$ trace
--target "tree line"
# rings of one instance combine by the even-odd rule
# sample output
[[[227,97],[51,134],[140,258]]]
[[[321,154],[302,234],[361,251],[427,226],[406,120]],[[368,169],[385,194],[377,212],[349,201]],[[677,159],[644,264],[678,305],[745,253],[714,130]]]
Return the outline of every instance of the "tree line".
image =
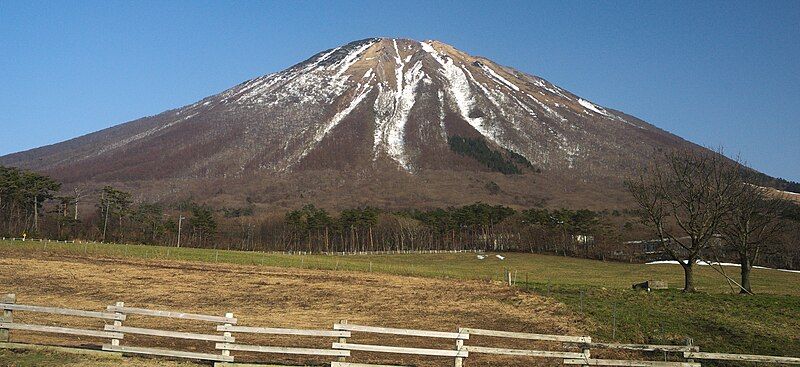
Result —
[[[600,213],[587,210],[572,211],[568,209],[552,210],[540,208],[519,211],[506,206],[477,203],[458,207],[438,208],[426,210],[414,209],[391,211],[370,207],[345,209],[334,214],[310,204],[287,213],[284,217],[260,223],[261,240],[271,248],[286,251],[319,252],[348,252],[446,250],[524,251],[549,252],[575,255],[580,252],[578,236],[582,235],[594,239],[603,237],[607,228],[600,224]]]
[[[552,209],[537,208],[518,210],[506,206],[478,203],[457,207],[427,209],[387,210],[372,207],[350,208],[334,212],[309,204],[281,215],[277,214],[256,216],[252,202],[243,208],[213,208],[209,205],[188,201],[173,203],[135,201],[130,193],[108,185],[94,192],[77,189],[67,194],[60,192],[61,184],[44,175],[15,168],[0,167],[0,234],[6,237],[44,237],[54,239],[82,239],[113,242],[177,245],[179,227],[183,231],[180,237],[183,246],[210,247],[247,250],[328,252],[450,250],[533,251],[575,255],[589,250],[578,246],[589,242],[576,238],[583,236],[596,242],[607,237],[609,226],[602,224],[603,213],[586,210]],[[89,203],[93,201],[93,209],[86,210]]]
[[[94,191],[78,188],[62,191],[60,183],[44,175],[15,168],[0,167],[0,236],[70,239],[231,249],[250,251],[343,252],[447,250],[518,251],[615,260],[636,261],[645,260],[641,245],[625,243],[624,239],[658,238],[664,254],[681,262],[685,269],[688,289],[693,289],[693,264],[697,259],[735,261],[745,264],[741,285],[750,292],[749,271],[754,264],[795,269],[800,268],[800,208],[768,195],[762,187],[748,185],[743,171],[730,169],[725,160],[702,156],[670,155],[627,184],[640,208],[626,211],[594,211],[585,209],[517,208],[481,203],[443,208],[392,210],[370,207],[349,208],[333,211],[310,204],[284,213],[258,213],[249,199],[244,207],[214,207],[189,200],[173,203],[135,200],[129,192],[109,186]]]

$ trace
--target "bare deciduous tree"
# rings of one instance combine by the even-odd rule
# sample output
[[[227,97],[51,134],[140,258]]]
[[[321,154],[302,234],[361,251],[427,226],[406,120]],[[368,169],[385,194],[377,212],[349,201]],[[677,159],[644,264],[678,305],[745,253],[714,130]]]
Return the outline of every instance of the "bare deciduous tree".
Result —
[[[720,152],[708,152],[684,150],[676,150],[654,160],[637,178],[626,183],[630,192],[640,207],[642,220],[654,229],[660,240],[662,249],[683,267],[685,277],[684,292],[695,292],[693,266],[703,250],[708,248],[723,226],[725,217],[732,205],[732,195],[739,177],[738,165],[731,161]]]
[[[741,267],[741,293],[752,294],[750,275],[752,267],[767,244],[778,241],[785,227],[784,223],[781,219],[781,214],[786,207],[787,203],[783,197],[771,192],[767,189],[746,183],[746,177],[742,177],[732,195],[732,206],[725,218],[725,224],[721,231],[727,246],[735,251],[738,255]]]
[[[800,268],[800,222],[792,220],[785,220],[784,224],[786,228],[781,235],[781,239],[772,250],[776,257],[780,258],[780,266],[790,269],[795,269]]]

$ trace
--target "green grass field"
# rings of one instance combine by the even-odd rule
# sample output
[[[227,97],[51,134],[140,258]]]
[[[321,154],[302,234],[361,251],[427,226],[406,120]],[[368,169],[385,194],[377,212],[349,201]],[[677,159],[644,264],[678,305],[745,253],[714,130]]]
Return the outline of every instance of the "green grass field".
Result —
[[[370,271],[400,275],[500,281],[507,268],[515,274],[516,286],[522,290],[555,298],[566,305],[570,311],[583,315],[589,326],[587,332],[599,340],[640,343],[682,343],[689,336],[705,351],[800,356],[800,274],[771,270],[753,269],[753,286],[756,296],[742,296],[734,293],[725,278],[708,267],[698,266],[696,270],[698,294],[683,294],[679,290],[682,285],[683,270],[677,265],[651,265],[608,262],[536,254],[504,253],[505,261],[491,254],[481,261],[475,253],[364,255],[293,255],[202,249],[91,243],[87,244],[61,244],[38,242],[0,242],[0,253],[10,256],[29,256],[36,254],[194,261],[347,271]],[[671,290],[646,293],[631,290],[631,283],[654,279],[669,281]],[[738,276],[738,268],[726,267],[725,272],[735,280]]]
[[[501,280],[506,269],[516,272],[516,282],[523,285],[527,281],[534,288],[550,287],[629,289],[632,283],[650,279],[667,280],[672,288],[682,288],[683,274],[679,265],[649,265],[599,261],[557,256],[521,253],[502,253],[506,260],[500,260],[491,253],[482,261],[473,253],[362,255],[295,255],[206,249],[94,243],[72,244],[23,241],[0,241],[0,253],[18,252],[29,253],[46,252],[52,254],[59,254],[149,259],[213,262],[295,268],[354,271],[371,271],[391,274],[485,280]],[[753,289],[757,293],[800,296],[800,274],[773,270],[753,269]],[[730,285],[720,274],[704,266],[697,266],[695,275],[699,291],[713,293],[731,293]],[[738,279],[738,268],[725,266],[725,272],[734,279]]]

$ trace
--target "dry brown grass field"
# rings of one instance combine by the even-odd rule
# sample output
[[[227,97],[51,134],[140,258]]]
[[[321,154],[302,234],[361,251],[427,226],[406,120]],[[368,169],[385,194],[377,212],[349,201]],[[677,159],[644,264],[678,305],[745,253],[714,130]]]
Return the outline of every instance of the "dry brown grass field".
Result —
[[[123,301],[129,306],[219,315],[233,311],[240,325],[330,329],[333,323],[342,318],[358,324],[449,331],[455,331],[458,326],[544,333],[581,334],[580,318],[552,299],[481,281],[451,280],[324,270],[288,269],[229,264],[58,256],[43,254],[20,256],[12,253],[0,260],[0,293],[17,293],[18,303],[98,310],[117,301]],[[12,342],[92,347],[98,346],[103,340],[79,337],[65,337],[12,331]],[[212,333],[213,325],[174,320],[131,316],[124,325]],[[103,320],[86,321],[63,316],[18,312],[14,320],[18,322],[102,328]],[[351,360],[362,362],[400,362],[421,366],[444,366],[453,364],[451,359],[426,359],[354,352]],[[123,345],[145,345],[212,352],[214,343],[192,342],[182,344],[169,340],[126,335]],[[381,336],[372,338],[355,335],[351,342],[384,343],[433,348],[453,348],[449,340],[435,341]],[[125,359],[124,363],[93,359],[81,360],[76,365],[66,360],[57,365],[107,366],[177,366],[181,364],[152,359]],[[486,356],[469,357],[472,366],[530,366],[535,360]],[[302,363],[319,364],[331,361],[326,358],[295,358],[273,355],[244,355],[245,359],[284,363]],[[240,341],[286,346],[287,340],[279,338],[244,338]],[[293,341],[309,346],[327,347],[332,340],[317,339]],[[499,340],[491,340],[496,345],[516,346]]]

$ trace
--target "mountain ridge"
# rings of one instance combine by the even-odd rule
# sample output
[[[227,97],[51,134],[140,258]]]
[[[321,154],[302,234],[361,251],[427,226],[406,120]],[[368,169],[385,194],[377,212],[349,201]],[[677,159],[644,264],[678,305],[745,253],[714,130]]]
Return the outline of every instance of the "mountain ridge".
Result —
[[[421,179],[433,172],[454,173],[454,180],[504,181],[502,175],[467,155],[459,155],[450,147],[449,138],[458,137],[484,141],[488,150],[522,156],[533,168],[517,167],[528,182],[511,198],[474,191],[464,198],[509,203],[546,199],[575,204],[576,200],[539,185],[563,185],[579,187],[579,183],[596,183],[601,195],[583,192],[577,197],[616,198],[602,201],[611,205],[623,205],[621,179],[660,150],[682,147],[702,148],[625,113],[593,103],[540,77],[498,64],[485,57],[471,56],[443,42],[388,38],[367,38],[323,51],[284,70],[251,79],[189,105],[131,121],[56,144],[0,157],[0,163],[46,172],[70,184],[95,184],[113,182],[148,188],[148,194],[160,193],[159,186],[168,181],[236,179],[247,192],[258,192],[259,177],[281,177],[293,183],[299,172],[338,171],[343,178],[356,171],[376,182],[404,174]],[[404,204],[414,206],[448,196],[434,190],[424,192]],[[221,183],[212,196],[243,196],[233,184]],[[380,202],[410,187],[389,187],[373,196]],[[209,190],[192,188],[185,189],[198,194]],[[454,198],[442,203],[463,204]],[[454,187],[464,188],[464,184],[450,183]]]

